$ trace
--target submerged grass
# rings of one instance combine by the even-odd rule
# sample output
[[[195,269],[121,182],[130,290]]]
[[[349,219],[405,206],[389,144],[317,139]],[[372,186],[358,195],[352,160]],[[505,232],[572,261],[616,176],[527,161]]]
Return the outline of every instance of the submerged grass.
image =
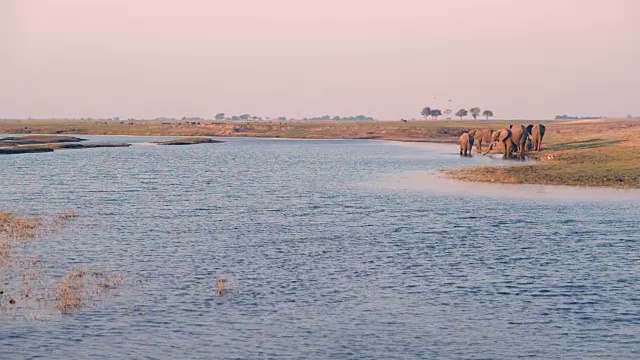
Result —
[[[122,284],[123,280],[122,276],[118,272],[111,277],[99,270],[71,269],[60,281],[56,289],[55,294],[56,307],[62,314],[68,314],[80,309],[85,306],[98,302],[102,295],[106,292],[117,287]]]
[[[57,308],[64,313],[68,313],[83,306],[84,292],[83,276],[85,278],[85,271],[75,269],[71,271],[63,278],[56,291]]]
[[[10,212],[0,212],[0,236],[6,239],[16,239],[33,238],[38,235],[38,231],[41,229],[42,221],[40,218],[26,217],[22,217]]]
[[[100,270],[72,269],[58,281],[44,270],[42,258],[28,254],[27,244],[31,241],[57,231],[67,222],[79,216],[78,212],[74,209],[66,209],[54,217],[43,218],[35,217],[23,217],[11,212],[0,212],[0,315],[20,313],[24,316],[34,311],[49,313],[56,310],[63,314],[67,314],[86,306],[99,303],[106,293],[122,284],[123,278],[119,273],[111,276]],[[57,285],[51,285],[57,281]]]

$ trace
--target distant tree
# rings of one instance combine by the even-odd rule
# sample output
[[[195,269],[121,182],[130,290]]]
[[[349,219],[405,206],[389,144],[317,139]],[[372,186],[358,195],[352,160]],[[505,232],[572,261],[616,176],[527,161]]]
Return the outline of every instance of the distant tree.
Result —
[[[482,115],[486,117],[487,121],[489,118],[489,117],[493,117],[494,115],[492,111],[490,110],[484,110],[482,114]]]
[[[475,119],[473,120],[477,120],[477,118],[480,114],[481,113],[481,109],[478,107],[474,107],[469,110],[469,111],[472,116]]]
[[[464,116],[467,116],[468,112],[466,109],[459,109],[455,114],[455,116],[458,116],[462,120]]]
[[[434,117],[435,120],[437,120],[438,116],[440,116],[442,115],[442,111],[438,109],[432,109],[430,113],[431,116]]]
[[[242,120],[249,120],[250,118],[250,114],[243,114],[238,117]]]
[[[443,114],[448,118],[446,119],[450,119],[450,116],[453,111],[450,109],[445,109],[443,112]]]
[[[231,120],[235,121],[239,121],[240,119],[240,117],[234,115],[234,116],[231,117]]]
[[[287,119],[286,117],[282,116],[280,117],[278,117],[278,121],[286,121]]]
[[[427,107],[423,108],[420,114],[426,119],[428,119],[428,115],[429,117],[431,114],[431,109],[430,107]]]
[[[359,121],[370,121],[374,120],[373,118],[368,116],[362,115],[358,115],[354,117],[351,118]]]
[[[218,120],[223,120],[225,118],[225,114],[223,113],[219,113],[215,115],[215,119]]]
[[[334,116],[333,119],[334,121],[338,121],[342,119],[341,118],[340,116]]]

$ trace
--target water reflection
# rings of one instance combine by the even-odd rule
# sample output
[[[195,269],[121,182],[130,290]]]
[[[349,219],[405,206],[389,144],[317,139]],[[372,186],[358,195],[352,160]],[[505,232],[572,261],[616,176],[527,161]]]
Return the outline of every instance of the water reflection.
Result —
[[[472,182],[466,182],[448,178],[444,174],[434,171],[422,171],[418,170],[384,175],[373,185],[396,190],[424,191],[428,193],[498,198],[525,199],[542,201],[583,202],[623,202],[640,203],[640,190],[634,189],[619,189],[571,186],[526,184],[507,184]]]

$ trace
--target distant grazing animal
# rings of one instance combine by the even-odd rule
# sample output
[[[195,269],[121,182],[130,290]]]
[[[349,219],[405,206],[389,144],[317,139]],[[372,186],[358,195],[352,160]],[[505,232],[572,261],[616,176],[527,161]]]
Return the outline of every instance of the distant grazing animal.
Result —
[[[474,142],[474,136],[469,133],[465,133],[460,136],[459,142],[460,140],[460,155],[463,156],[471,156],[473,146]]]
[[[492,130],[488,128],[484,128],[486,129],[475,129],[468,132],[473,136],[476,146],[477,151],[480,152],[482,151],[482,144],[489,144],[491,141],[491,136]]]

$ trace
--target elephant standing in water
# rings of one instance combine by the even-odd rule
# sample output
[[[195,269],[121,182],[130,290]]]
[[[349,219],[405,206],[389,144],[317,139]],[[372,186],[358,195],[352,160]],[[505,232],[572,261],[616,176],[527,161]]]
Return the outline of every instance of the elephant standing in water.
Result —
[[[542,151],[542,141],[545,134],[546,129],[544,125],[540,124],[535,125],[531,124],[526,128],[529,134],[530,138],[530,143],[529,150],[533,149],[533,151]]]
[[[517,148],[517,158],[524,159],[524,154],[528,136],[528,133],[525,127],[521,125],[517,125],[515,126],[510,126],[510,129],[505,128],[498,130],[492,133],[489,149],[485,154],[489,153],[495,144],[499,142],[503,144],[503,158],[507,159],[511,157],[511,153]]]
[[[478,152],[482,152],[482,144],[489,144],[491,141],[491,136],[492,130],[488,128],[484,128],[486,129],[476,129],[469,131],[469,134],[473,136],[476,146],[476,148]]]
[[[465,133],[460,136],[460,155],[463,156],[471,156],[472,149],[474,142],[474,136],[469,133]]]

